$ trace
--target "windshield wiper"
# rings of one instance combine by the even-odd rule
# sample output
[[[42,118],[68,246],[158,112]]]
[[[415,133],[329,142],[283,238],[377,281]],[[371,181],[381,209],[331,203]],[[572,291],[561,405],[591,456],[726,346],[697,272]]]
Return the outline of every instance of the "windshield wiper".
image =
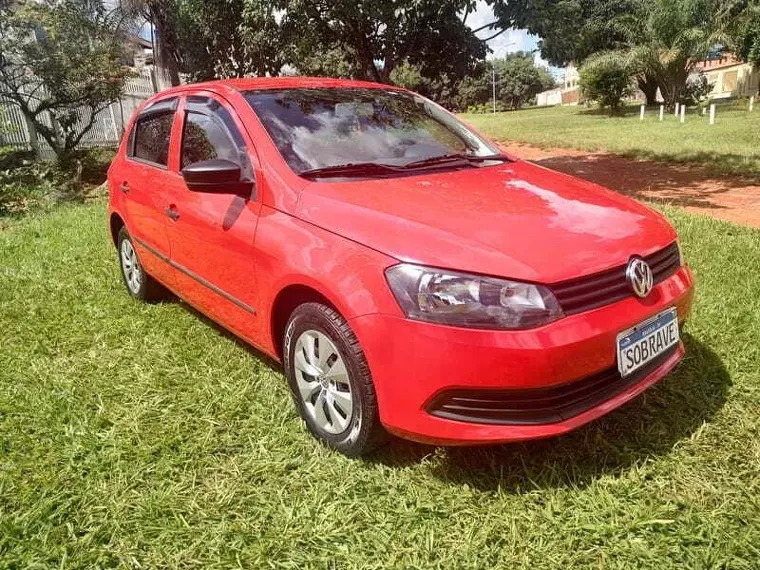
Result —
[[[299,175],[307,178],[369,175],[373,174],[380,175],[397,173],[410,170],[420,169],[431,166],[444,165],[454,163],[471,164],[492,161],[510,161],[509,157],[499,154],[481,156],[458,153],[452,153],[410,162],[402,165],[396,165],[374,162],[365,162],[349,163],[322,167],[306,170]]]
[[[351,163],[315,168],[301,172],[300,176],[309,178],[316,177],[345,176],[369,174],[379,174],[398,173],[400,168],[387,164],[372,162],[363,162],[359,163]]]
[[[508,157],[500,154],[486,155],[484,156],[472,155],[461,153],[453,153],[451,154],[441,155],[407,163],[401,168],[408,169],[423,168],[428,166],[443,165],[456,162],[477,163],[491,161],[511,161]]]

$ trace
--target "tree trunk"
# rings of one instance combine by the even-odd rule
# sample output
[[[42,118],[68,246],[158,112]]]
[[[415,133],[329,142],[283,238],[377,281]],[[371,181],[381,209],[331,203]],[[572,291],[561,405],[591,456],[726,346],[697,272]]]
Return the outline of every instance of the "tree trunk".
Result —
[[[29,142],[31,150],[33,151],[36,159],[41,161],[42,157],[39,142],[37,130],[34,121],[30,119],[26,112],[22,112],[24,120],[26,125],[29,138]]]
[[[163,68],[168,74],[172,86],[177,86],[181,84],[179,73],[178,63],[174,55],[171,43],[168,37],[168,33],[164,19],[164,15],[156,5],[152,3],[148,5],[149,20],[153,26],[151,36],[153,47],[155,64],[159,67]]]
[[[645,102],[646,106],[654,106],[657,102],[656,98],[659,85],[655,79],[647,75],[642,75],[637,78],[638,87],[641,90],[645,97]]]
[[[661,89],[667,110],[674,111],[676,104],[681,102],[682,94],[686,84],[686,79],[676,78],[672,78],[672,80],[667,82],[662,85]]]
[[[661,78],[660,87],[667,109],[671,111],[675,110],[676,104],[682,102],[682,95],[686,85],[691,69],[688,61],[682,61],[671,63]]]

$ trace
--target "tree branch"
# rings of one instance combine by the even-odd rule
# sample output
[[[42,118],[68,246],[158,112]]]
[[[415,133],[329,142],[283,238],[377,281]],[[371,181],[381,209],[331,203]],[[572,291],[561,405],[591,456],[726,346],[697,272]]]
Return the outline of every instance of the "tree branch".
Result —
[[[462,19],[461,21],[463,25],[466,25],[466,22],[471,12],[471,8],[472,7],[468,6],[465,11],[465,12],[462,17]]]
[[[489,28],[493,29],[496,25],[500,23],[500,20],[496,20],[488,24],[482,26],[476,29],[472,30],[472,33],[476,34],[476,33],[485,29]]]
[[[497,37],[507,31],[506,27],[498,32],[487,38],[482,39],[482,41],[487,42]]]
[[[84,137],[93,127],[97,119],[97,115],[108,107],[111,103],[110,101],[109,103],[101,105],[91,109],[90,117],[88,122],[79,133],[77,136],[72,139],[67,138],[66,150],[74,150]]]

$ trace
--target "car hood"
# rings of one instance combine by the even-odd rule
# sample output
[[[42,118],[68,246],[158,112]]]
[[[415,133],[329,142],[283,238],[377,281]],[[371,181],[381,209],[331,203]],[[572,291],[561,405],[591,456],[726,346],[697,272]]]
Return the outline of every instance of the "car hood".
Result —
[[[306,221],[403,261],[439,267],[532,281],[550,283],[593,273],[626,263],[632,254],[646,255],[671,243],[676,237],[674,230],[660,214],[635,201],[591,183],[521,161],[456,171],[428,172],[408,177],[343,181],[325,180],[309,184],[302,193],[297,215]]]

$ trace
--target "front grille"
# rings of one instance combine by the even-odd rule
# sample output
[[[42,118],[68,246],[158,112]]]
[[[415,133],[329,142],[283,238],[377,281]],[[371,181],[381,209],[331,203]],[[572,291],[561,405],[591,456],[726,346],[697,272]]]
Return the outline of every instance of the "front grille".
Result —
[[[603,306],[622,300],[633,295],[626,281],[626,274],[627,264],[615,268],[591,275],[562,282],[551,286],[552,290],[565,314],[571,315]],[[648,263],[652,270],[654,284],[661,282],[677,271],[681,264],[678,247],[675,242],[669,246],[643,258]]]
[[[447,390],[434,397],[426,408],[429,413],[439,417],[471,423],[506,425],[528,425],[557,423],[577,415],[611,398],[644,379],[653,370],[675,352],[678,346],[674,346],[641,369],[623,379],[616,368],[611,368],[577,381],[557,386],[542,388],[498,390],[490,389],[457,389]]]

